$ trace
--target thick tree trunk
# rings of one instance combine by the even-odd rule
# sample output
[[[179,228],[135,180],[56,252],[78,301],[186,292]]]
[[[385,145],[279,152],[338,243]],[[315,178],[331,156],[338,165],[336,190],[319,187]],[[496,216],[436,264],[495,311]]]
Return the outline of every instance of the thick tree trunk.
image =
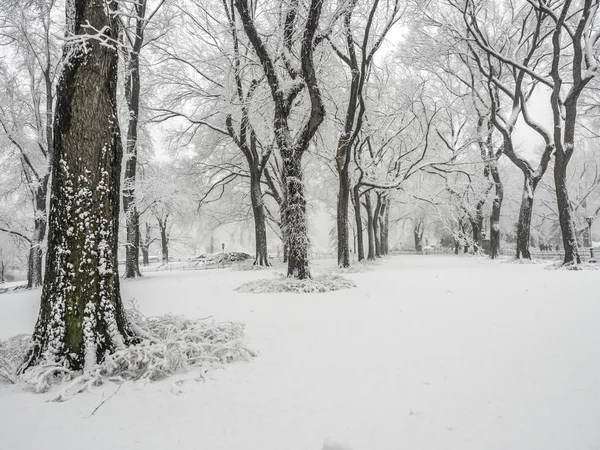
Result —
[[[255,230],[255,259],[254,264],[261,266],[270,266],[268,259],[267,239],[266,228],[266,222],[264,210],[264,206],[259,174],[252,170],[250,179],[251,189],[251,199],[253,211]]]
[[[568,160],[563,153],[557,151],[555,155],[554,177],[558,210],[564,250],[564,257],[563,264],[580,264],[581,260],[578,248],[572,210],[569,199],[567,185],[567,168]]]
[[[347,167],[343,167],[341,171],[338,172],[339,176],[339,184],[337,210],[337,232],[338,266],[346,268],[350,266],[349,247],[349,235],[348,212],[350,189],[350,181]]]
[[[490,219],[490,256],[493,260],[498,257],[500,252],[500,224],[501,210],[503,198],[503,187],[498,168],[496,162],[490,166],[490,172],[495,188],[495,195],[492,204],[492,209]]]
[[[64,54],[67,58],[58,86],[56,112],[54,124],[54,160],[52,170],[52,192],[49,221],[49,236],[46,269],[39,316],[33,336],[33,346],[22,369],[47,362],[57,363],[74,370],[90,368],[110,352],[123,348],[134,339],[127,322],[120,296],[117,257],[120,184],[122,149],[118,123],[116,95],[118,54],[116,49],[102,44],[98,39],[88,39],[84,47],[79,43],[66,43]],[[108,5],[90,0],[84,0],[73,3],[73,11],[67,11],[67,29],[76,34],[89,34],[84,25],[103,31],[112,40],[117,40],[117,24],[113,16],[116,3]]]
[[[282,153],[283,159],[284,207],[283,209],[285,234],[288,251],[288,268],[287,273],[288,277],[292,277],[300,279],[306,279],[311,278],[308,256],[308,230],[306,216],[306,201],[304,191],[304,187],[300,157],[295,152],[286,152],[287,154]]]
[[[535,186],[530,176],[525,175],[524,186],[517,225],[517,242],[516,255],[517,259],[523,258],[527,259],[531,259],[530,248],[530,234]]]
[[[161,255],[162,264],[169,264],[168,238],[166,220],[165,222],[159,221],[159,226],[161,241],[161,247],[162,257]]]
[[[360,189],[360,185],[358,184],[353,187],[354,203],[355,218],[356,226],[356,241],[358,257],[358,261],[362,261],[365,259],[364,246],[364,241],[362,224],[361,209],[360,196],[361,198]]]
[[[371,196],[368,191],[365,195],[367,215],[367,221],[368,243],[368,253],[367,260],[375,260],[376,254],[376,248],[374,228],[373,224],[374,220],[373,215],[371,200]]]

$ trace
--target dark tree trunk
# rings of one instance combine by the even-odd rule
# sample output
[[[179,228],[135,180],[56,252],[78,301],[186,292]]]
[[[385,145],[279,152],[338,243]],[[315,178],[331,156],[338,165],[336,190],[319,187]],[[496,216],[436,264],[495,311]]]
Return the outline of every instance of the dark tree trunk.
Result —
[[[42,248],[47,226],[46,207],[47,190],[48,177],[47,176],[37,189],[35,201],[36,205],[36,212],[34,220],[34,231],[31,240],[28,261],[27,289],[41,286],[43,281],[42,271],[43,265],[43,250]]]
[[[142,266],[149,266],[149,246],[151,242],[151,227],[149,223],[145,222],[145,232],[144,239],[140,243],[140,249],[142,253]],[[139,232],[138,230],[138,234],[140,234]]]
[[[377,192],[377,201],[376,206],[374,210],[372,223],[374,239],[375,251],[375,257],[377,258],[381,257],[381,244],[380,225],[379,227],[380,221],[380,214],[382,205],[381,198],[381,194]]]
[[[361,208],[360,197],[361,197],[360,190],[360,185],[358,184],[353,187],[354,202],[354,206],[356,226],[356,240],[358,257],[358,261],[362,261],[365,259],[364,246],[363,230],[362,225]]]
[[[284,205],[283,210],[284,220],[283,220],[285,232],[283,233],[286,240],[288,252],[288,269],[287,273],[288,277],[294,277],[300,279],[304,279],[311,278],[309,267],[308,252],[309,245],[308,238],[308,232],[306,216],[306,203],[302,173],[301,163],[300,158],[293,154],[283,156]]]
[[[168,216],[163,219],[157,218],[157,220],[159,227],[161,242],[161,246],[162,256],[161,258],[162,264],[169,264],[169,258],[168,241],[169,243],[167,228]]]
[[[129,328],[120,297],[117,256],[120,183],[122,151],[117,115],[116,89],[117,85],[117,50],[94,39],[88,39],[84,50],[80,43],[66,43],[64,54],[67,60],[58,84],[56,114],[54,125],[54,158],[52,170],[52,194],[50,206],[48,251],[40,311],[32,340],[33,344],[22,370],[47,362],[58,363],[75,370],[90,368],[110,352],[123,348],[133,340],[133,334]],[[111,39],[117,39],[117,24],[113,16],[116,2],[109,6],[90,0],[75,1],[73,14],[67,14],[67,29],[76,34],[89,34],[84,25],[103,31]]]
[[[379,246],[380,244],[379,254],[382,256],[387,255],[386,244],[387,237],[386,232],[387,234],[386,225],[386,218],[388,206],[388,200],[387,196],[383,197],[382,195],[381,207],[380,210],[379,219],[380,241]]]
[[[517,225],[517,242],[516,255],[517,259],[523,258],[527,259],[531,259],[530,246],[530,234],[535,186],[531,177],[525,175],[524,186]]]
[[[127,55],[128,61],[125,82],[125,94],[128,106],[128,122],[126,155],[123,197],[123,205],[126,221],[126,245],[125,278],[133,278],[141,276],[139,268],[139,245],[140,241],[139,228],[139,214],[137,210],[135,192],[137,165],[137,149],[140,94],[140,73],[139,60],[144,37],[146,0],[141,0],[135,5],[136,17],[136,25],[133,46]]]
[[[414,225],[413,229],[414,241],[415,251],[418,253],[422,253],[423,249],[422,242],[424,230],[423,221],[422,219],[417,219]]]
[[[367,221],[368,243],[368,253],[367,260],[375,260],[376,254],[376,248],[374,228],[374,221],[371,200],[371,196],[369,192],[366,192],[365,195],[367,215]]]
[[[564,256],[563,264],[580,264],[581,260],[578,248],[572,210],[568,194],[567,183],[567,171],[568,157],[562,152],[557,151],[555,155],[554,177],[559,217],[559,221],[561,229],[563,246],[565,255]]]
[[[500,248],[500,224],[501,210],[503,198],[503,187],[496,161],[490,167],[490,174],[494,183],[495,191],[495,195],[492,204],[492,210],[490,218],[490,256],[493,260],[499,256]]]
[[[346,268],[350,266],[349,245],[349,223],[348,213],[350,190],[350,182],[347,165],[338,172],[339,178],[339,184],[337,210],[337,230],[338,266]],[[349,154],[349,148],[345,151]]]
[[[383,251],[385,255],[389,255],[389,227],[390,205],[390,200],[388,196],[386,204],[386,209],[383,221],[384,238],[383,241]]]
[[[260,175],[255,171],[251,171],[251,177],[250,181],[251,187],[251,199],[253,211],[255,230],[255,259],[254,264],[261,266],[270,266],[268,259],[267,239],[266,228],[266,222],[264,208],[263,198],[260,181]]]

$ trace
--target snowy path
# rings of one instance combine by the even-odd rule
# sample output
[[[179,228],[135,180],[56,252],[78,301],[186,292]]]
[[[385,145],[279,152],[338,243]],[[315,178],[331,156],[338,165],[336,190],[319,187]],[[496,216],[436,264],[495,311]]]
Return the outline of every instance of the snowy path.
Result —
[[[61,404],[47,403],[45,397],[0,384],[0,450],[60,449],[113,450],[149,449],[256,450],[320,450],[324,439],[332,435],[350,443],[354,450],[482,450],[575,450],[600,449],[600,272],[555,272],[538,265],[515,265],[469,258],[400,256],[389,259],[371,273],[348,275],[358,282],[358,289],[315,295],[255,295],[234,293],[233,289],[246,280],[269,277],[271,272],[210,271],[150,274],[146,279],[123,284],[123,300],[135,299],[145,314],[172,312],[197,317],[212,315],[218,320],[240,320],[247,323],[247,343],[261,355],[250,363],[239,363],[211,373],[207,382],[188,381],[179,394],[172,389],[172,380],[146,385],[128,383],[90,418],[93,409],[117,388],[111,384]],[[38,291],[0,295],[0,338],[31,331],[37,312]]]

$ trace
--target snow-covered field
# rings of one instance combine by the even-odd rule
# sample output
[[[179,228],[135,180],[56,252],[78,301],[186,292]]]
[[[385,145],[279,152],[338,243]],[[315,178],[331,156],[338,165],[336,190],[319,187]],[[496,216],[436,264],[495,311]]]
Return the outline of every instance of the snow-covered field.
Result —
[[[91,416],[95,408],[119,387],[110,383],[62,403],[47,402],[50,394],[32,394],[14,386],[0,385],[0,450],[130,450],[134,449],[271,450],[320,450],[326,437],[347,442],[355,450],[484,450],[600,450],[600,271],[544,271],[544,265],[515,265],[481,259],[434,256],[398,256],[386,260],[372,272],[345,275],[358,283],[358,288],[323,294],[241,294],[233,290],[243,282],[273,276],[271,271],[246,271],[220,270],[147,274],[143,280],[122,283],[124,302],[135,300],[144,315],[154,315],[171,312],[192,317],[214,316],[217,321],[238,320],[247,323],[247,345],[260,353],[251,363],[236,363],[209,373],[207,381],[194,381],[193,372],[188,381],[175,388],[173,378],[155,383],[127,383]],[[37,314],[39,291],[0,295],[0,339],[32,330]],[[314,270],[333,264],[332,260],[315,265]]]

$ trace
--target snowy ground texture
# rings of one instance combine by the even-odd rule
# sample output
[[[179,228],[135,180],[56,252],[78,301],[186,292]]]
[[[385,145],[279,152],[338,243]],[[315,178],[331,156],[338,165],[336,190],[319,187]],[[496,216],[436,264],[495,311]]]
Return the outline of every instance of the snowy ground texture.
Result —
[[[354,288],[320,294],[246,294],[234,291],[240,284],[271,276],[269,270],[243,272],[228,270],[148,274],[143,280],[122,283],[124,302],[134,300],[145,315],[182,314],[191,319],[212,315],[217,320],[246,322],[246,344],[260,354],[250,362],[238,362],[205,374],[202,382],[193,372],[157,382],[108,383],[63,403],[46,402],[52,394],[32,394],[12,385],[0,384],[0,450],[72,450],[192,449],[213,450],[320,450],[325,442],[346,442],[355,450],[537,450],[600,450],[600,271],[544,271],[544,265],[515,265],[474,258],[430,256],[402,256],[389,258],[371,272],[343,274],[358,285]],[[37,314],[39,291],[0,295],[0,339],[32,331]],[[334,262],[320,262],[313,270],[317,273]]]

